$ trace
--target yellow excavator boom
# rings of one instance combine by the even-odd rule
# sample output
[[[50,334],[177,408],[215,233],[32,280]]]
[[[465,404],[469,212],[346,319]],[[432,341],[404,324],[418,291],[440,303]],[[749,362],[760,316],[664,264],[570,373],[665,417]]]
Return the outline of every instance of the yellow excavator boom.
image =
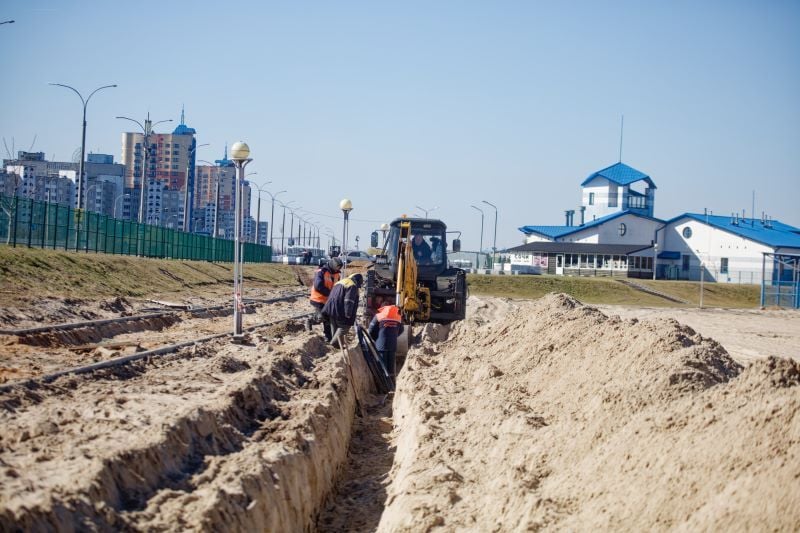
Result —
[[[410,324],[416,321],[426,321],[430,319],[431,305],[431,298],[429,288],[418,285],[417,265],[411,244],[411,222],[400,222],[400,237],[398,241],[398,260],[396,304]]]

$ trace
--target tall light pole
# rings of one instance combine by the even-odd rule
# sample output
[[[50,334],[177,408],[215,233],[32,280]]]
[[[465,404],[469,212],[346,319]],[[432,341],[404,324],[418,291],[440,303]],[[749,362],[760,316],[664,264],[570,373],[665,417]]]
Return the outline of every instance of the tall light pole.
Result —
[[[148,176],[147,162],[149,150],[149,143],[148,139],[153,127],[161,123],[172,122],[172,119],[161,120],[154,123],[151,120],[148,113],[144,124],[131,118],[123,116],[117,116],[116,118],[130,121],[136,124],[142,129],[143,135],[143,161],[142,172],[140,180],[140,202],[138,222],[141,224],[145,222],[144,212],[146,189],[146,184]]]
[[[68,85],[57,83],[49,83],[49,85],[63,87],[71,90],[77,94],[81,100],[83,108],[81,155],[79,163],[79,172],[77,188],[77,196],[76,209],[86,208],[83,201],[83,190],[85,177],[84,172],[85,146],[87,121],[86,120],[86,109],[91,98],[94,94],[103,89],[117,87],[117,84],[102,86],[92,91],[85,100],[80,92]]]
[[[416,208],[421,210],[425,214],[425,218],[428,218],[428,213],[431,211],[438,209],[438,206],[426,209],[422,207],[418,206],[415,206]]]
[[[498,212],[497,207],[493,204],[483,199],[482,202],[494,208],[495,212],[494,236],[493,243],[492,267],[494,270],[496,261],[496,244],[497,228]]]
[[[480,241],[479,252],[476,256],[476,269],[480,269],[480,253],[482,253],[483,244],[484,224],[484,213],[481,209],[474,205],[471,205],[471,207],[477,210],[481,213],[481,222]]]
[[[283,208],[282,222],[281,231],[281,254],[285,256],[285,218],[286,210],[288,206],[296,201],[292,200],[286,203],[278,202]]]
[[[204,146],[209,146],[211,143],[204,143],[202,144],[193,146],[189,150],[186,173],[185,186],[184,208],[183,227],[183,231],[190,233],[192,232],[192,225],[193,199],[194,181],[193,179],[190,187],[190,172],[195,163],[194,158],[197,149]]]
[[[234,249],[234,324],[233,341],[240,344],[243,340],[242,325],[242,313],[243,309],[240,278],[239,274],[242,268],[239,245],[241,232],[243,211],[242,206],[242,183],[244,179],[244,170],[247,164],[252,161],[248,145],[241,141],[233,144],[231,148],[231,156],[236,168],[236,184],[235,188],[236,204],[235,208]]]
[[[259,239],[260,233],[260,217],[261,195],[262,192],[269,192],[261,188],[265,187],[273,182],[268,181],[260,186],[254,183],[254,184],[258,191],[257,206],[257,221],[255,235],[255,243],[258,244],[260,243]]]
[[[274,222],[274,212],[275,200],[277,196],[288,191],[282,190],[274,194],[274,195],[268,191],[264,190],[271,196],[271,205],[270,226],[269,230],[270,232],[269,240],[269,244],[271,251],[274,251],[273,244]]]
[[[116,218],[117,208],[117,203],[121,198],[130,196],[129,194],[125,193],[119,195],[115,198],[113,210],[113,218]]]
[[[343,229],[342,252],[342,256],[346,259],[347,257],[348,224],[349,220],[349,212],[353,210],[352,202],[346,198],[341,200],[339,206],[343,213],[344,220],[343,221]],[[345,262],[343,268],[343,277],[346,267],[346,260]]]

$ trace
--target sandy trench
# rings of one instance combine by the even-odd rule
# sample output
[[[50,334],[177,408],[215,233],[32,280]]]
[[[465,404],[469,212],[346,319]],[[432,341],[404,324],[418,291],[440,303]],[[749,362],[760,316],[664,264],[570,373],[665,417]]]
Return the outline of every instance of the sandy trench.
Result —
[[[317,332],[275,330],[258,335],[253,346],[237,347],[222,343],[159,362],[157,372],[138,367],[100,381],[65,377],[44,390],[20,391],[0,397],[0,530],[295,531],[461,531],[703,529],[792,531],[800,519],[800,366],[790,359],[755,357],[737,363],[720,345],[671,319],[635,320],[611,316],[559,294],[533,302],[471,297],[467,320],[451,327],[428,326],[419,332],[419,344],[410,352],[393,399],[370,394],[366,370],[356,350],[350,352],[356,391],[366,409],[364,418],[354,417],[354,388],[340,353],[322,344]]]

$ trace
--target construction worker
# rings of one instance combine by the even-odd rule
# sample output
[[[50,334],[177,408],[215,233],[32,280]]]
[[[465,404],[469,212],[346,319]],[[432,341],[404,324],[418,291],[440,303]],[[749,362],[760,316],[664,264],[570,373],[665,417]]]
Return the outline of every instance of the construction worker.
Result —
[[[329,320],[334,331],[330,344],[335,346],[339,341],[344,344],[344,337],[355,322],[359,299],[359,290],[363,283],[363,276],[358,273],[354,273],[336,283],[331,291],[327,301],[323,307],[322,312],[323,320]]]
[[[339,281],[341,276],[340,271],[343,265],[343,261],[337,257],[333,257],[324,264],[320,266],[316,272],[311,290],[310,299],[310,304],[315,310],[315,319],[317,322],[322,321],[323,325],[323,330],[326,340],[330,342],[332,336],[331,323],[327,321],[322,313],[323,307],[327,301],[331,291],[335,284]]]
[[[379,308],[377,313],[373,318],[369,325],[368,330],[369,334],[375,342],[376,348],[389,375],[392,386],[394,388],[396,372],[396,361],[397,337],[403,332],[404,328],[399,308],[395,305],[386,305]]]
[[[418,264],[429,264],[431,261],[431,257],[432,251],[430,246],[421,234],[415,234],[412,240],[412,246],[414,258]]]

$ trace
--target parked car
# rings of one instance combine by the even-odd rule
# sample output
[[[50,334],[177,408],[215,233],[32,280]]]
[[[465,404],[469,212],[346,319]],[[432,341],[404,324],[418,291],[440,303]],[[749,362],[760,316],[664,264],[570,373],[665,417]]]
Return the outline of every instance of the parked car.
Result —
[[[352,261],[373,261],[374,257],[370,255],[363,251],[349,251],[343,259],[346,263]]]

